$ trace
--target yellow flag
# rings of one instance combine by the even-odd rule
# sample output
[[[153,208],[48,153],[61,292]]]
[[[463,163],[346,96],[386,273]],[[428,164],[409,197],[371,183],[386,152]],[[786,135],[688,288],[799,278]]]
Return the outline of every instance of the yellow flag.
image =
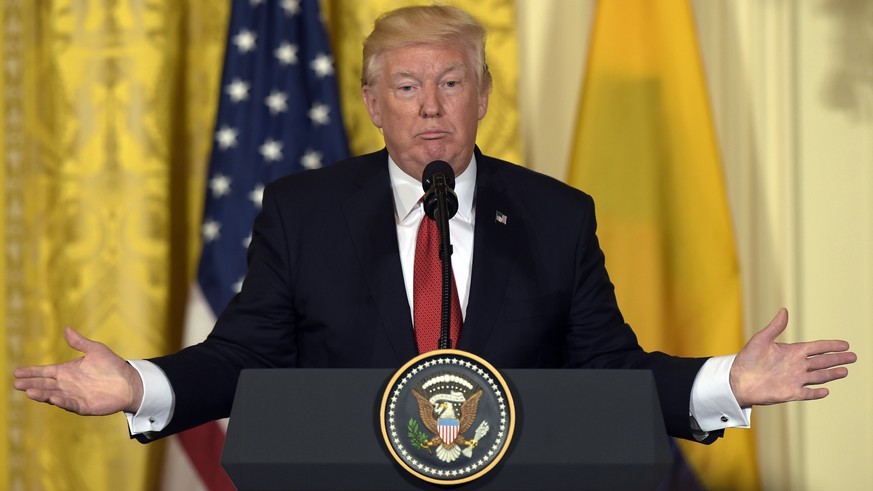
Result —
[[[642,347],[682,356],[700,356],[736,353],[743,344],[740,284],[731,220],[690,8],[686,0],[611,0],[598,3],[568,182],[592,195],[597,205],[598,232],[622,312],[638,334]],[[682,441],[682,449],[706,485],[712,489],[757,489],[758,483],[753,433],[748,430],[728,430],[725,437],[709,447]]]
[[[462,8],[482,22],[488,32],[486,48],[487,62],[492,73],[494,89],[491,94],[488,114],[480,123],[477,140],[484,153],[513,162],[521,162],[522,153],[518,109],[518,63],[514,0],[453,0],[439,3]],[[343,116],[352,154],[356,155],[381,149],[385,143],[378,129],[373,126],[363,103],[360,84],[363,40],[372,30],[375,19],[384,12],[406,6],[432,4],[421,0],[321,0],[335,54]]]

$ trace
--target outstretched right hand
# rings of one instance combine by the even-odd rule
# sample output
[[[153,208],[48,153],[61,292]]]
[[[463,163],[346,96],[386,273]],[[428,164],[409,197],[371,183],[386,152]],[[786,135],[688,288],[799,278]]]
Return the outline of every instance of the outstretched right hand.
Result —
[[[102,343],[90,340],[71,328],[65,327],[64,336],[69,346],[83,353],[82,357],[65,363],[41,366],[19,367],[14,372],[16,389],[25,391],[28,398],[40,402],[48,403],[81,415],[106,415],[121,411],[136,412],[141,404],[143,391],[141,378],[138,373],[132,366]]]

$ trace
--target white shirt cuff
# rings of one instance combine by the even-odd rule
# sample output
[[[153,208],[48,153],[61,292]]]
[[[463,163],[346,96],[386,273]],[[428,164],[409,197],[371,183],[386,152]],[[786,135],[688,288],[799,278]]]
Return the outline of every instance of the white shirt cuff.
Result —
[[[691,397],[690,408],[691,415],[697,423],[702,431],[707,432],[730,428],[750,428],[751,408],[741,409],[731,389],[729,379],[730,371],[736,355],[727,355],[708,359],[698,373],[693,384]]]
[[[125,412],[131,435],[146,434],[163,430],[169,423],[173,415],[175,399],[171,384],[162,370],[156,364],[143,360],[127,360],[136,369],[142,379],[143,387],[143,394],[141,406],[135,414]]]

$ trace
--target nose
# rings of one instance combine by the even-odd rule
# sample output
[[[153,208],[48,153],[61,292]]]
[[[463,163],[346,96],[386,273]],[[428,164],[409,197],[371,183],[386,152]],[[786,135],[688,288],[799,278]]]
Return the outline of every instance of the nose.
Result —
[[[438,88],[435,84],[427,84],[422,91],[422,98],[420,111],[420,115],[425,118],[439,117],[442,113],[442,104],[440,94]]]

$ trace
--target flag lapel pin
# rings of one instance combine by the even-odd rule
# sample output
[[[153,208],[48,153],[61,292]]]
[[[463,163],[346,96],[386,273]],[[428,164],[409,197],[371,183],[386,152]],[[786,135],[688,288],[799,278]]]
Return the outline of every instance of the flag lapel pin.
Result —
[[[503,225],[507,225],[507,221],[508,217],[503,213],[501,211],[497,211],[495,219],[496,223],[499,223]]]

